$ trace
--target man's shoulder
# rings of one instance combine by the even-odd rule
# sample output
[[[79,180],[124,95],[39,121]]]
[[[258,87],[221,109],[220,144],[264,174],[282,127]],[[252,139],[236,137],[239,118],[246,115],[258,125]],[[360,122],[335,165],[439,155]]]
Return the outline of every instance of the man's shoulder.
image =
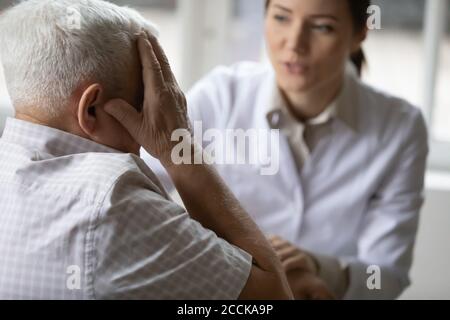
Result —
[[[126,185],[130,187],[137,186],[161,194],[164,192],[159,186],[159,182],[151,170],[140,157],[132,154],[118,153],[105,153],[92,152],[72,155],[65,157],[55,158],[49,161],[54,162],[52,166],[52,174],[41,178],[46,179],[41,185],[51,188],[59,184],[68,191],[80,193],[82,198],[99,203],[103,201],[105,197],[109,193],[114,192],[117,185]],[[60,165],[55,165],[57,161]]]
[[[96,171],[102,172],[112,177],[117,177],[128,171],[132,171],[142,173],[143,169],[141,165],[142,165],[142,159],[134,154],[126,153],[110,153],[93,152],[89,153],[74,155],[78,158],[80,166],[89,165],[96,169]]]
[[[105,178],[106,181],[112,182],[118,180],[127,175],[134,175],[143,179],[153,181],[154,175],[152,171],[139,156],[128,153],[87,153],[83,155],[78,155],[79,159],[78,164],[80,168],[84,167],[88,168],[93,174],[95,171],[95,175],[86,174],[88,179],[95,179],[95,176],[99,176]]]

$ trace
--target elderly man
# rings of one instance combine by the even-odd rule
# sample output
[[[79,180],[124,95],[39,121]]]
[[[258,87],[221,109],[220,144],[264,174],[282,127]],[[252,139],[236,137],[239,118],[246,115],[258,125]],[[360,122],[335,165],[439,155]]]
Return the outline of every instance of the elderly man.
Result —
[[[0,51],[8,87],[16,112],[16,119],[8,119],[0,145],[0,299],[188,299],[291,298],[292,294],[279,261],[265,238],[212,168],[206,165],[176,165],[171,162],[171,133],[178,129],[189,130],[185,98],[177,85],[163,52],[153,35],[153,27],[134,11],[97,0],[28,0],[8,10],[0,17]],[[140,146],[160,161],[169,173],[188,211],[172,202],[152,172],[139,157]],[[322,285],[305,277],[305,297],[329,297],[328,292]],[[203,152],[193,144],[191,152]]]

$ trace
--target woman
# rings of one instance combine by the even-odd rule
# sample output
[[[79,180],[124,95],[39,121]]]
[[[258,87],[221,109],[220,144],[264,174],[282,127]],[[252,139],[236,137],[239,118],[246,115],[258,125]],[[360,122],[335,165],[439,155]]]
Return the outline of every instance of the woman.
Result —
[[[301,276],[306,272],[320,277],[338,298],[363,299],[381,298],[394,299],[409,285],[409,273],[422,198],[425,164],[428,150],[426,129],[420,111],[406,102],[377,91],[363,84],[357,76],[364,61],[361,46],[368,32],[366,27],[368,0],[271,0],[266,2],[265,35],[272,68],[250,63],[240,63],[230,68],[218,67],[197,84],[188,95],[191,121],[202,121],[203,129],[279,129],[281,133],[279,145],[280,168],[275,175],[261,175],[257,165],[217,165],[219,172],[254,219],[265,232],[272,235],[270,239],[284,265],[294,293],[302,287]]]

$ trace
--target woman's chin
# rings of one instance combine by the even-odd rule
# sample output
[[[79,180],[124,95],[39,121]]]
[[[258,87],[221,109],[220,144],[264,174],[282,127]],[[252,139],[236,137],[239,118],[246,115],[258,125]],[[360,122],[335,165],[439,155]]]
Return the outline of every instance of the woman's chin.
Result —
[[[294,80],[290,79],[283,79],[279,81],[279,85],[283,91],[288,92],[292,92],[301,93],[306,92],[312,88],[312,86],[311,82],[297,79]]]
[[[303,73],[297,73],[289,72],[289,70],[281,69],[276,70],[278,82],[284,90],[288,89],[297,91],[300,90],[304,90],[311,86],[312,79],[312,75],[311,70],[306,71]]]

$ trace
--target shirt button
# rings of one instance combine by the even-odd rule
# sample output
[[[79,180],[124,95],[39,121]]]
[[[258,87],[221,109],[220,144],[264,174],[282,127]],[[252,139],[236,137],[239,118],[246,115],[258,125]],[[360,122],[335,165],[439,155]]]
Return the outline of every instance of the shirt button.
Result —
[[[280,123],[280,114],[277,112],[273,112],[270,116],[270,123],[272,128],[278,128]]]

